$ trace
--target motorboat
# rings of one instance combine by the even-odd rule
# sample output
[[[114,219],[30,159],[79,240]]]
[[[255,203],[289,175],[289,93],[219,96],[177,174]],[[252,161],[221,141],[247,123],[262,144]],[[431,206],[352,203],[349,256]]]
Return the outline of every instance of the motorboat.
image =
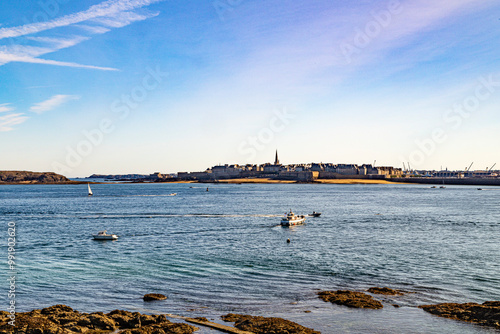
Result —
[[[282,218],[281,223],[282,226],[290,226],[304,224],[306,217],[303,215],[295,215],[291,209],[289,213],[288,213]]]
[[[321,213],[319,212],[317,212],[313,211],[313,213],[308,215],[308,216],[315,217],[320,217]]]
[[[167,196],[175,196],[178,194],[176,193],[172,193]]]
[[[102,231],[99,231],[98,234],[94,235],[93,236],[94,240],[117,240],[118,238],[118,236],[114,234],[108,234],[106,230]]]

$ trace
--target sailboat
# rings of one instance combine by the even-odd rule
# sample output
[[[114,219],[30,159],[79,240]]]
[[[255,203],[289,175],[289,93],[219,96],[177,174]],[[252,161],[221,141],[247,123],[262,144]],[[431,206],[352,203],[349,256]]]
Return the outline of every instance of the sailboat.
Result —
[[[93,193],[90,187],[90,185],[88,182],[88,196],[93,196]]]

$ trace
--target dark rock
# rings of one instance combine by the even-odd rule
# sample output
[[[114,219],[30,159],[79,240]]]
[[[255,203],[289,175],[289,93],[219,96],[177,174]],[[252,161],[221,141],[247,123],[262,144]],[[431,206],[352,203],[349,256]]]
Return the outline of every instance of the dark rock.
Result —
[[[52,322],[43,316],[31,316],[24,314],[20,313],[16,313],[15,326],[8,325],[8,322],[4,322],[0,323],[0,332],[8,333],[37,334],[60,334],[69,332],[63,329],[58,325]]]
[[[167,321],[160,324],[156,324],[143,327],[135,329],[128,329],[120,332],[120,334],[190,334],[199,329],[197,327],[183,323],[174,323]]]
[[[114,330],[116,325],[114,321],[106,316],[100,312],[98,313],[94,313],[90,314],[89,319],[91,323],[95,329],[110,330]]]
[[[228,314],[221,317],[225,322],[235,322],[234,326],[240,330],[252,332],[256,334],[319,334],[321,333],[288,320],[274,317],[268,317],[244,315],[232,314]]]
[[[141,328],[141,314],[137,312],[132,313],[127,311],[115,310],[107,314],[108,317],[112,319],[121,328],[130,329],[137,328]]]
[[[155,294],[151,293],[153,294],[148,294],[144,295],[143,300],[146,301],[163,300],[167,299],[167,297],[161,294]]]
[[[132,312],[116,310],[106,314],[102,312],[97,312],[89,314],[75,311],[64,305],[56,305],[40,310],[35,310],[23,313],[16,313],[15,327],[9,324],[10,319],[7,312],[0,312],[0,333],[31,334],[59,334],[82,333],[93,334],[97,333],[110,332],[116,330],[126,330],[122,333],[169,334],[191,334],[198,328],[184,323],[173,323],[167,320],[165,315],[142,315],[138,312]]]
[[[418,307],[430,313],[438,316],[456,320],[471,322],[500,329],[500,301],[487,301],[482,304],[472,303],[465,303],[461,304],[457,303],[444,303],[433,305],[423,305]]]
[[[376,300],[371,296],[365,293],[346,290],[339,290],[335,291],[323,291],[318,293],[319,296],[323,301],[346,306],[354,308],[382,309],[383,307],[382,303]]]
[[[403,295],[404,293],[403,291],[389,288],[387,287],[381,287],[383,288],[377,287],[372,287],[367,290],[367,291],[374,294],[391,295]]]
[[[44,315],[58,314],[62,312],[69,313],[74,313],[75,311],[70,307],[65,305],[59,304],[57,305],[56,305],[40,310],[40,313]]]
[[[155,324],[157,323],[156,318],[155,316],[149,315],[142,315],[141,314],[140,319],[141,326],[146,326],[150,325]]]

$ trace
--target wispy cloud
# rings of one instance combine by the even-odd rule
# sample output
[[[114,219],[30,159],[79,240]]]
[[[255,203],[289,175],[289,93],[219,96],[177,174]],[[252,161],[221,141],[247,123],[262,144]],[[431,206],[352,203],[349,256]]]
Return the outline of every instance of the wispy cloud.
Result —
[[[10,103],[3,103],[5,104],[0,104],[0,112],[6,112],[14,110],[14,108],[10,106]]]
[[[0,116],[0,132],[5,132],[13,130],[13,126],[16,125],[20,124],[26,121],[26,120],[30,118],[21,113],[18,113],[14,114],[9,114],[4,116]]]
[[[50,98],[50,99],[37,103],[30,108],[30,111],[34,112],[38,114],[39,114],[46,111],[52,110],[72,100],[76,100],[80,99],[80,97],[75,95],[55,95]]]
[[[17,27],[7,28],[0,28],[0,39],[16,37],[28,35],[51,29],[72,25],[100,17],[113,16],[122,12],[132,10],[150,5],[164,0],[109,0],[90,7],[88,10],[69,15],[64,16],[51,21],[32,23]]]
[[[159,13],[152,13],[140,14],[133,12],[122,12],[115,15],[97,18],[92,21],[94,21],[108,27],[113,28],[120,28],[130,24],[137,21],[142,21],[159,15]]]
[[[110,29],[105,27],[99,26],[94,26],[86,25],[80,24],[82,25],[75,25],[73,26],[82,29],[87,32],[94,34],[103,34],[110,31]]]
[[[71,26],[79,28],[90,34],[103,34],[114,28],[120,28],[138,21],[145,20],[158,15],[158,13],[145,12],[140,14],[132,11],[165,0],[109,0],[93,6],[84,11],[54,19],[50,21],[33,23],[15,27],[0,28],[0,40],[8,38],[16,38],[15,42],[20,43],[0,46],[0,66],[12,62],[21,62],[103,70],[118,70],[114,68],[79,64],[72,62],[56,61],[39,58],[40,56],[79,44],[89,39],[89,36],[74,36],[63,38],[26,36],[57,28]],[[39,45],[31,45],[34,43]]]

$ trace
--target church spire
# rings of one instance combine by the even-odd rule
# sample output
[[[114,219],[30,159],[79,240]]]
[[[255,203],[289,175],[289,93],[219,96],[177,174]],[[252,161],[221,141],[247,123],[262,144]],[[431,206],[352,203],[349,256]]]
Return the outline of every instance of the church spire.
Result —
[[[275,160],[274,165],[279,165],[278,153],[276,149],[276,151]]]

